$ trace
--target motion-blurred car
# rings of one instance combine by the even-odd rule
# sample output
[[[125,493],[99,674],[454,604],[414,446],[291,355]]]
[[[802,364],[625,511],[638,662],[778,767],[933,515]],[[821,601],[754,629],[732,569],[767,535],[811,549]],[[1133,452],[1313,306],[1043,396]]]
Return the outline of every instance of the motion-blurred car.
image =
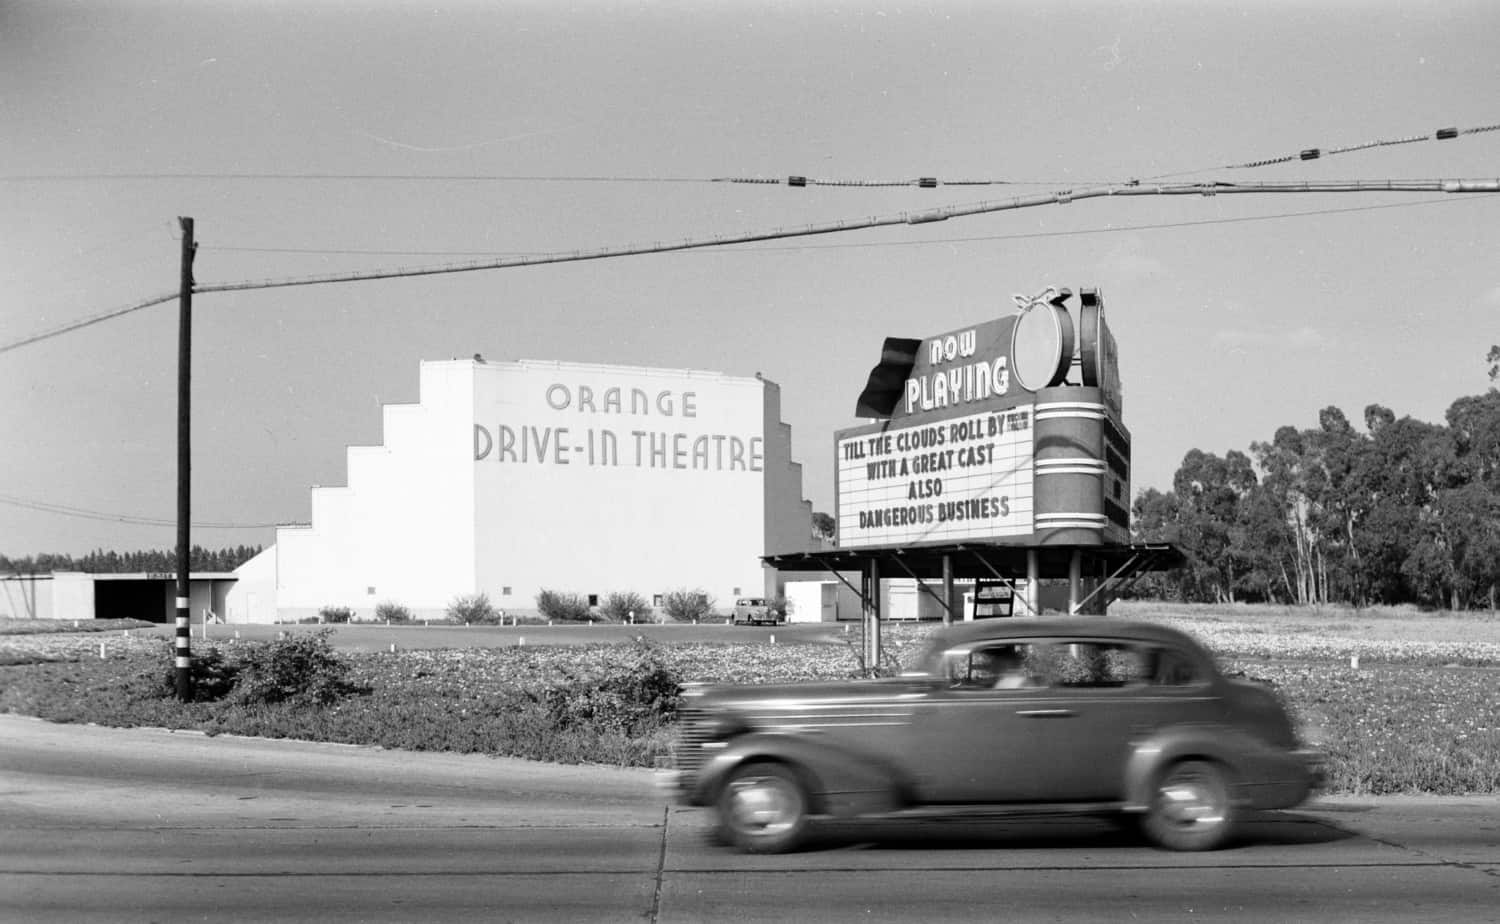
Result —
[[[765,598],[737,598],[732,613],[732,620],[735,625],[745,624],[749,625],[764,624],[776,625],[784,621],[782,616]]]
[[[684,804],[715,807],[721,837],[746,852],[779,852],[796,848],[819,818],[919,818],[1068,813],[1105,815],[1139,826],[1152,842],[1174,850],[1207,850],[1224,844],[1243,810],[1286,808],[1303,802],[1321,779],[1321,755],[1302,746],[1281,698],[1265,684],[1223,677],[1208,652],[1188,635],[1165,627],[1078,617],[1064,621],[984,620],[935,631],[914,671],[895,678],[802,684],[689,687],[684,698],[673,768],[661,780]]]

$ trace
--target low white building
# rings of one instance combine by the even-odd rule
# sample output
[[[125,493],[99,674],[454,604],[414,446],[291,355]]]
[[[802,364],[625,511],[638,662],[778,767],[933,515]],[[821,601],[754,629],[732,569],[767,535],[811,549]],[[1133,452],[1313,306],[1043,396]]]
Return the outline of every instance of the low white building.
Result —
[[[137,619],[152,622],[173,623],[176,617],[176,575],[169,573],[93,573],[60,571],[46,574],[0,574],[0,617],[18,619],[90,620],[95,619]],[[192,572],[189,577],[189,614],[193,622],[222,620],[236,575],[216,572]]]
[[[781,419],[779,387],[770,381],[698,371],[534,361],[488,363],[477,359],[421,363],[419,403],[385,407],[382,445],[348,448],[346,486],[312,488],[310,524],[278,528],[275,544],[237,570],[226,613],[230,622],[292,621],[316,615],[325,606],[347,607],[367,619],[382,602],[400,604],[418,618],[441,616],[456,598],[484,593],[494,607],[516,613],[534,612],[537,592],[548,589],[602,602],[610,592],[636,592],[653,604],[672,589],[703,590],[722,605],[740,595],[777,595],[780,582],[759,556],[807,549],[811,544],[811,505],[802,498],[801,466],[790,458],[790,429]]]

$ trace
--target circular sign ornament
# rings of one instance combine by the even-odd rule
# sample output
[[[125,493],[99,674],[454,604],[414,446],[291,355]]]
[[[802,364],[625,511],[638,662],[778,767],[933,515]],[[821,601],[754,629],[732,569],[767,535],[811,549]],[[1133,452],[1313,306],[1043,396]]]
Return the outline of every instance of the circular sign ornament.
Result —
[[[1098,387],[1106,378],[1104,369],[1105,355],[1101,326],[1103,305],[1097,290],[1086,289],[1081,292],[1080,323],[1080,351],[1082,384],[1087,387]]]
[[[1122,412],[1122,399],[1116,342],[1104,318],[1104,306],[1102,294],[1096,289],[1086,289],[1081,292],[1080,323],[1080,360],[1082,385],[1089,387],[1099,387],[1105,402],[1117,415]]]
[[[1012,330],[1010,357],[1012,375],[1023,388],[1032,392],[1064,383],[1072,363],[1074,348],[1074,327],[1070,314],[1062,303],[1072,293],[1049,288],[1033,298],[1016,297],[1021,309]]]

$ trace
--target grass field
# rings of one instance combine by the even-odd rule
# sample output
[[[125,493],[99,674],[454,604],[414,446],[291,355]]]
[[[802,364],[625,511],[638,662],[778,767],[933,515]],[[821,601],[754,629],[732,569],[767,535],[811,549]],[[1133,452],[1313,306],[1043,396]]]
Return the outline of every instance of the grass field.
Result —
[[[126,638],[120,633],[73,634],[17,635],[0,623],[0,709],[64,721],[124,725],[141,724],[433,750],[471,751],[546,759],[650,766],[670,742],[671,725],[616,724],[591,730],[586,722],[557,728],[558,716],[593,715],[604,702],[589,687],[619,676],[622,662],[645,657],[678,680],[749,683],[846,677],[858,672],[854,645],[800,645],[732,644],[658,646],[644,655],[618,647],[453,649],[349,655],[352,683],[366,692],[324,707],[284,704],[255,708],[217,703],[181,704],[143,693],[142,676],[161,672],[163,641]],[[1317,742],[1330,755],[1330,790],[1343,793],[1498,793],[1500,787],[1500,618],[1494,614],[1326,609],[1321,611],[1245,606],[1214,607],[1121,601],[1110,616],[1163,622],[1191,632],[1215,652],[1225,670],[1273,683],[1299,717],[1320,730]],[[899,664],[933,627],[890,624],[883,634],[890,653]],[[567,695],[548,699],[544,692],[563,687]]]

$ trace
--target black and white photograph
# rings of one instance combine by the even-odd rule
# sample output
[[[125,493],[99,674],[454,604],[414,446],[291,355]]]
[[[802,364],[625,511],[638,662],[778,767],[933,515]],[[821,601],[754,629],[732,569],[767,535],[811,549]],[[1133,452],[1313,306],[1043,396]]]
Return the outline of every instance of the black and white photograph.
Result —
[[[0,922],[736,922],[1500,922],[1500,56],[1500,6],[1483,0],[920,0],[914,3],[819,0],[0,0]]]

